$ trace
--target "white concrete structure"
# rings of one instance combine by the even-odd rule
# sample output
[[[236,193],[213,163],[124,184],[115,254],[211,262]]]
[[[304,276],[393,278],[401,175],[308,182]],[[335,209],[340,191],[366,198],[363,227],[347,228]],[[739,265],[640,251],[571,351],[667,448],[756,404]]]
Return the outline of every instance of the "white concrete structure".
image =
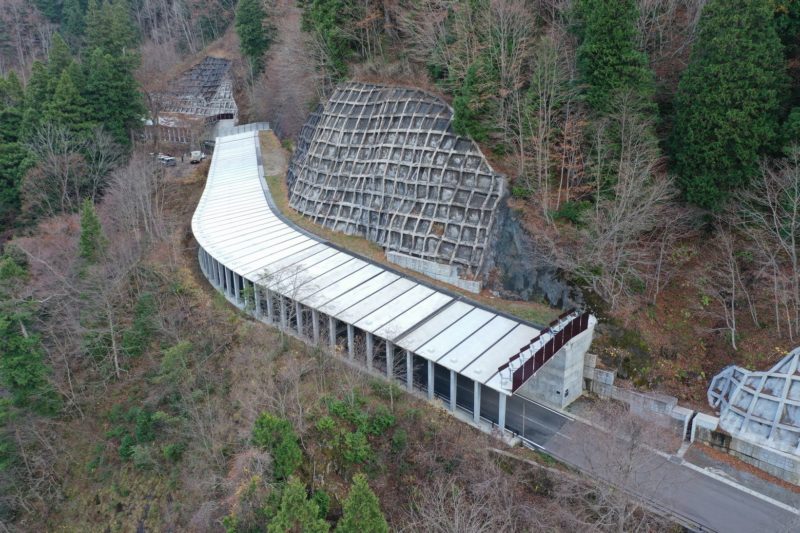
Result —
[[[536,346],[531,345],[533,338],[553,348],[557,336],[562,340],[551,357],[577,362],[582,377],[583,353],[591,340],[595,318],[570,314],[543,332],[533,325],[466,301],[463,297],[429,286],[356,256],[292,226],[277,213],[267,189],[261,164],[258,132],[245,126],[217,139],[205,190],[192,219],[192,229],[199,245],[199,261],[205,276],[233,303],[263,321],[292,329],[302,338],[333,347],[340,345],[348,358],[360,361],[366,368],[404,382],[407,388],[424,391],[429,398],[440,397],[449,409],[469,412],[475,421],[482,419],[525,436],[524,405],[514,417],[515,427],[505,427],[506,408],[527,400],[514,396],[519,402],[505,402],[518,382],[503,378],[500,366],[511,372],[510,358],[523,363]],[[564,406],[562,393],[559,398],[538,397],[533,388],[533,398]],[[573,328],[574,336],[561,335],[564,328]],[[580,390],[580,377],[574,394],[570,399],[577,398]],[[587,326],[577,330],[582,317]]]

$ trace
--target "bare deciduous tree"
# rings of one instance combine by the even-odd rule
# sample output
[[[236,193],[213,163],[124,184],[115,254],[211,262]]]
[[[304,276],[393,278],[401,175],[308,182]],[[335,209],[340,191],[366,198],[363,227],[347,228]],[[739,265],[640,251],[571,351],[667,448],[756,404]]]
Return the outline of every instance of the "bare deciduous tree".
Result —
[[[623,100],[617,112],[599,124],[595,133],[593,162],[595,197],[594,205],[585,212],[580,227],[574,230],[570,243],[566,243],[551,235],[550,239],[540,236],[556,265],[583,280],[614,309],[624,300],[629,300],[653,285],[652,280],[665,269],[663,254],[659,252],[666,233],[685,231],[688,214],[674,206],[677,191],[670,177],[659,168],[662,162],[650,124]],[[612,151],[608,146],[613,142],[616,148]]]
[[[764,162],[761,175],[750,190],[744,191],[739,195],[739,206],[735,208],[731,216],[736,227],[747,239],[749,249],[761,266],[760,278],[767,289],[772,292],[774,319],[776,329],[780,333],[784,324],[791,341],[800,335],[800,147],[795,147],[785,159]]]

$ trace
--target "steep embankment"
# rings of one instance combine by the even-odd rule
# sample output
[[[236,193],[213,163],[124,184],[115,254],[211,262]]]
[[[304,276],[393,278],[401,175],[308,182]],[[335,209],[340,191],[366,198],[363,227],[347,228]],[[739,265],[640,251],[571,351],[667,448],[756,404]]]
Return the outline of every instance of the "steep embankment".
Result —
[[[271,19],[276,29],[275,39],[268,54],[264,72],[253,90],[251,107],[255,116],[264,116],[281,138],[296,138],[309,112],[320,98],[318,93],[319,79],[314,67],[313,53],[308,34],[301,31],[301,19],[302,11],[295,0],[277,0]]]

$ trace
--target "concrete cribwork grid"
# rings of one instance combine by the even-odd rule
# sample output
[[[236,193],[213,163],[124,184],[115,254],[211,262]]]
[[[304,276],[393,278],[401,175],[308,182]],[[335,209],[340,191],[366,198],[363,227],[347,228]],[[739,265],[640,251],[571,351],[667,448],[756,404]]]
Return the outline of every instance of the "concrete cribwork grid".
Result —
[[[322,225],[341,232],[365,237],[389,250],[428,260],[457,266],[465,277],[479,273],[485,257],[496,208],[505,188],[505,179],[492,170],[475,143],[454,133],[452,126],[452,109],[442,100],[421,90],[356,83],[341,84],[327,102],[313,113],[301,132],[287,177],[292,207]]]
[[[720,412],[720,427],[731,434],[741,436],[753,442],[800,456],[800,347],[792,351],[768,371],[751,371],[735,366],[730,366],[714,377],[708,392],[708,400],[711,406]]]
[[[162,104],[163,112],[190,116],[204,119],[209,122],[225,119],[238,120],[238,108],[233,95],[233,80],[231,72],[232,61],[223,58],[207,57],[198,64],[183,73],[181,77],[172,84],[167,91],[159,95]]]

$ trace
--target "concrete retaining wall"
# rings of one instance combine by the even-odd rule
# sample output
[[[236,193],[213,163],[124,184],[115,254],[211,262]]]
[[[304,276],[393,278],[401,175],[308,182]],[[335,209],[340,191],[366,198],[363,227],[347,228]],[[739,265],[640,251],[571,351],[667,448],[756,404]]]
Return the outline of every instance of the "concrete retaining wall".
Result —
[[[402,267],[410,269],[428,276],[432,278],[458,287],[476,294],[480,293],[482,286],[481,281],[465,280],[458,277],[458,267],[427,260],[392,251],[386,251],[387,260]]]

